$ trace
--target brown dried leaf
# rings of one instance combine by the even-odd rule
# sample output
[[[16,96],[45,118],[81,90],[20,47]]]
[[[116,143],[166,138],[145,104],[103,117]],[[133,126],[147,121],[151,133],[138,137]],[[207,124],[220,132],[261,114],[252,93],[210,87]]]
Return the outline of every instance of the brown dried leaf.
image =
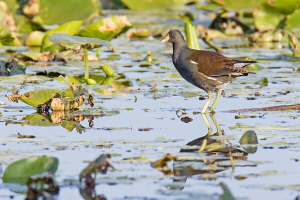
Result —
[[[4,1],[0,1],[0,10],[1,10],[5,11],[3,12],[4,16],[1,16],[2,20],[1,18],[0,25],[0,29],[3,28],[8,28],[13,34],[16,30],[16,27],[15,22],[13,17],[9,12],[9,10],[5,2]]]
[[[82,179],[88,180],[91,176],[91,174],[99,172],[103,174],[105,174],[110,166],[111,168],[115,169],[114,168],[108,161],[107,158],[110,158],[110,154],[102,154],[96,159],[92,162],[80,173],[79,180],[82,181]]]
[[[290,110],[300,110],[300,104],[297,104],[293,105],[286,105],[274,106],[261,108],[257,108],[243,109],[233,110],[226,111],[224,112],[236,113],[234,112],[240,113],[245,112],[262,111],[273,111]]]
[[[47,52],[43,52],[38,54],[38,62],[49,62],[54,60],[54,55],[52,55],[49,51]]]
[[[27,4],[27,6],[26,4],[23,8],[23,13],[27,16],[31,18],[39,14],[40,10],[40,4],[39,0],[29,0]]]
[[[166,155],[162,158],[160,160],[156,161],[150,165],[152,166],[152,167],[157,169],[166,175],[172,175],[173,173],[173,171],[166,165],[170,162],[169,161],[173,160],[176,161],[177,159],[178,158],[171,155],[172,154],[168,154]]]
[[[18,138],[35,138],[35,136],[33,135],[23,135],[18,132]]]

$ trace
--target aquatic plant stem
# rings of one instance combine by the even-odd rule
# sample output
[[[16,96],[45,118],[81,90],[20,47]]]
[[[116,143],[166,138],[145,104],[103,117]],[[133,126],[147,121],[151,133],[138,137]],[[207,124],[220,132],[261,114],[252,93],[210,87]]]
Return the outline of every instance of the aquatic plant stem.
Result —
[[[191,21],[185,20],[185,27],[184,25],[186,37],[187,43],[189,48],[193,49],[200,50],[200,43],[199,43],[197,34],[195,28],[194,24]]]
[[[84,60],[85,64],[84,62],[85,72],[85,79],[89,79],[89,73],[88,58],[88,51],[86,45],[83,45],[84,53]]]

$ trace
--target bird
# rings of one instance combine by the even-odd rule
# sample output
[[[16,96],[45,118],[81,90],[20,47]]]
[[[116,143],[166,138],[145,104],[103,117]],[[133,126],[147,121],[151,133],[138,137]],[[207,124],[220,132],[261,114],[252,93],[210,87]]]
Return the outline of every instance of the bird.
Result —
[[[248,71],[245,67],[249,65],[258,62],[254,61],[247,61],[235,60],[212,51],[204,50],[200,50],[190,49],[187,44],[183,36],[179,30],[170,30],[165,38],[161,41],[162,43],[169,42],[173,44],[173,51],[172,58],[173,64],[181,76],[187,81],[197,87],[202,89],[206,91],[208,95],[208,98],[202,109],[201,114],[209,113],[214,114],[215,112],[215,107],[221,96],[224,90],[236,77],[248,75]],[[207,109],[212,99],[212,93],[216,91],[216,97],[214,101],[211,106],[209,112]]]

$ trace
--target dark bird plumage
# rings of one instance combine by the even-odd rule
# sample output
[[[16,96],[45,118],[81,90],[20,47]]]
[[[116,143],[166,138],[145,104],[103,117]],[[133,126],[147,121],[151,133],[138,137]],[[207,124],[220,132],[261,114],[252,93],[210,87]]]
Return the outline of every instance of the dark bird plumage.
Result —
[[[234,60],[217,53],[210,51],[190,49],[187,45],[182,34],[177,30],[172,30],[168,32],[168,33],[166,38],[161,42],[165,42],[170,41],[173,45],[173,53],[172,58],[174,66],[183,78],[192,84],[204,90],[208,93],[208,99],[203,108],[202,113],[206,113],[207,108],[212,97],[212,92],[216,92],[217,94],[216,98],[211,107],[210,112],[214,112],[214,108],[221,95],[223,90],[237,77],[242,76],[247,76],[249,71],[245,67],[251,64],[256,63],[256,61],[246,61]]]

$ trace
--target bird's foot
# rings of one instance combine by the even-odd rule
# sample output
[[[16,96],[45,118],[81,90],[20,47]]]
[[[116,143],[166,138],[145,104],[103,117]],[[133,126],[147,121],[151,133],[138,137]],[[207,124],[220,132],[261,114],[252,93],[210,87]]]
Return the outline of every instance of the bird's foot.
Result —
[[[216,111],[212,109],[210,110],[203,110],[202,109],[201,114],[208,114],[213,115],[217,112]]]

